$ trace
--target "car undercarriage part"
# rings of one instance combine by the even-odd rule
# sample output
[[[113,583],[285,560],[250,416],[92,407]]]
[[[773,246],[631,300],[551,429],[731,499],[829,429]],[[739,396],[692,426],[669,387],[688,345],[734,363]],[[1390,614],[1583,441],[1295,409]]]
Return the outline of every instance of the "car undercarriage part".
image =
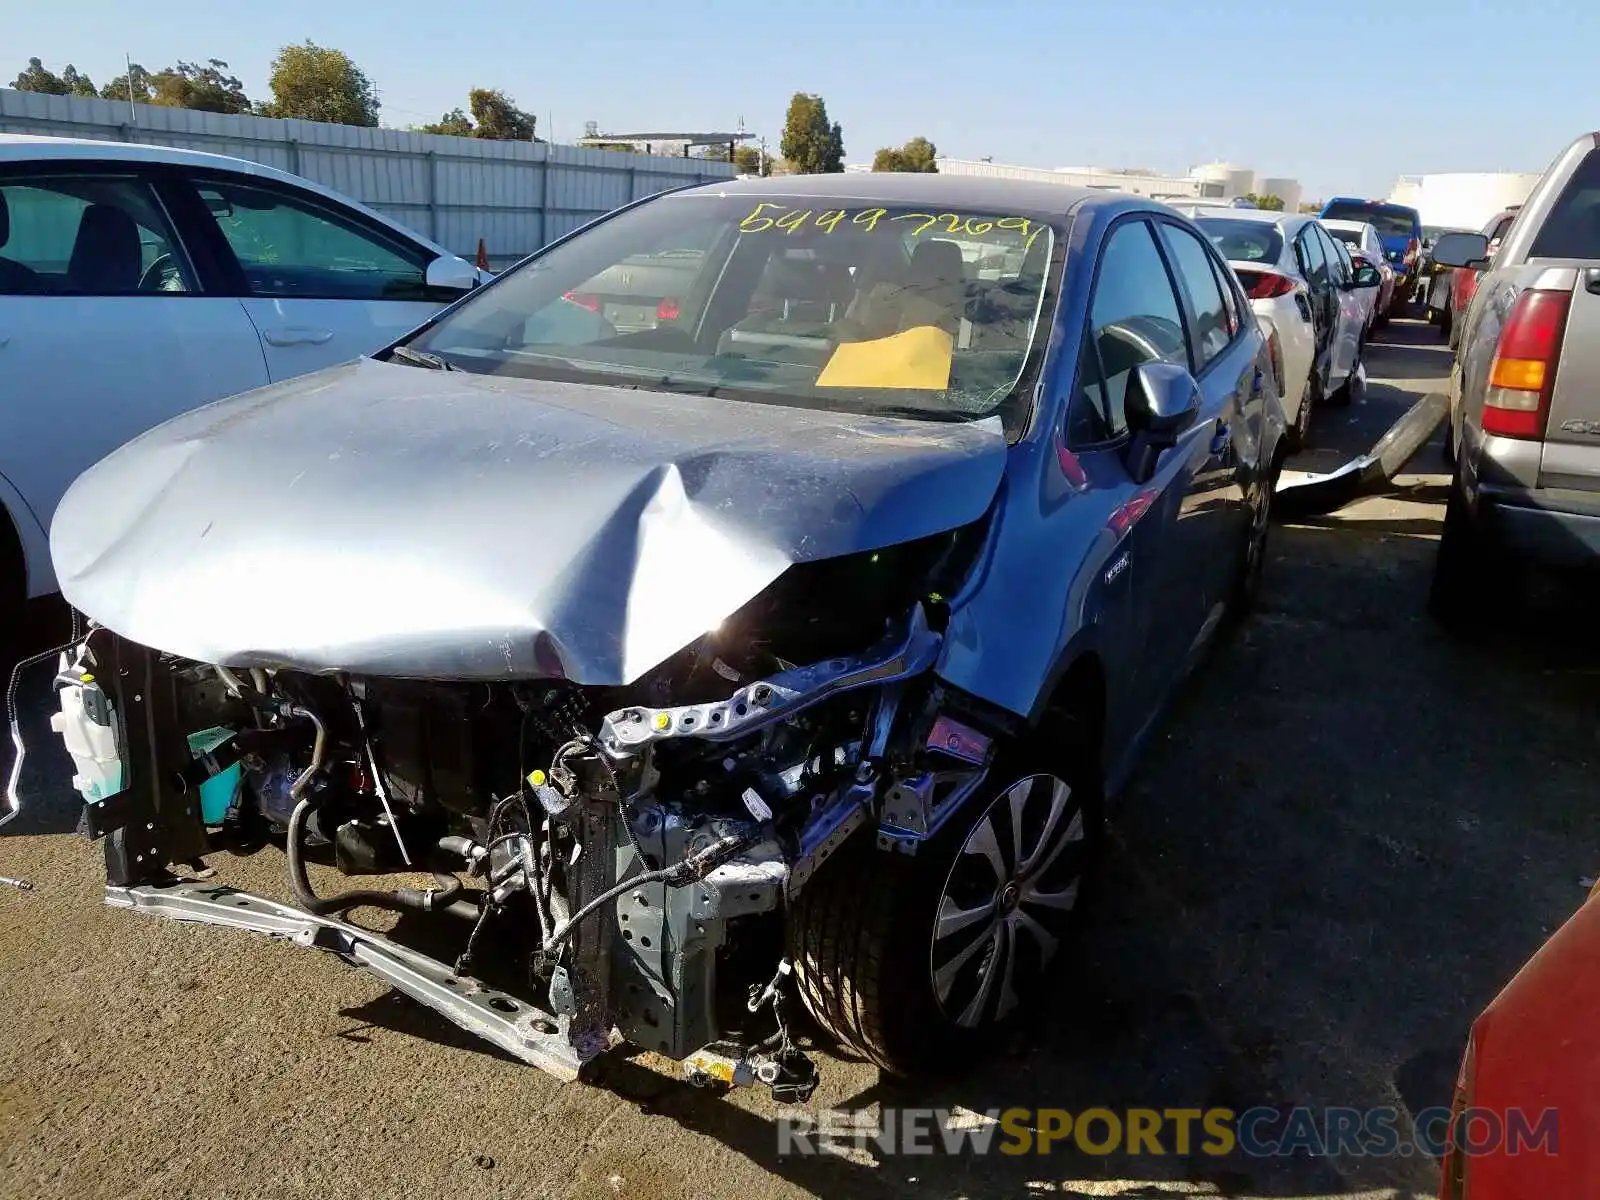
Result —
[[[109,904],[260,932],[335,951],[524,1060],[570,1078],[619,1037],[683,1062],[691,1083],[757,1083],[792,1101],[809,1097],[817,1072],[789,1035],[794,968],[785,956],[784,913],[820,867],[854,836],[897,857],[918,852],[983,783],[1009,720],[935,678],[946,608],[938,589],[964,573],[973,549],[913,543],[788,577],[706,637],[626,688],[580,687],[555,678],[491,684],[233,670],[166,656],[103,632],[58,675],[58,730],[71,746],[114,735],[115,789],[81,778],[84,834],[105,840]],[[169,866],[281,838],[298,909],[176,876]],[[423,956],[334,915],[362,907],[449,913],[470,922],[453,964]],[[321,860],[349,875],[425,874],[432,884],[317,894],[307,864]],[[196,801],[207,780],[233,768],[243,780],[223,815]],[[185,739],[195,729],[232,733],[224,748],[197,755]]]

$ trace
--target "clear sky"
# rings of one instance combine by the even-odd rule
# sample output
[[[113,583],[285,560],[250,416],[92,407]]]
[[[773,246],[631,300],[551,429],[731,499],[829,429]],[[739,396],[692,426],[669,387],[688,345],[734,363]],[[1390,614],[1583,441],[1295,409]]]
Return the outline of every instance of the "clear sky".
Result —
[[[938,0],[607,0],[381,0],[276,0],[260,5],[196,0],[0,0],[4,84],[35,54],[57,72],[70,61],[99,83],[122,71],[124,52],[153,71],[178,60],[225,59],[253,99],[267,97],[268,66],[278,46],[306,39],[345,50],[381,91],[383,124],[399,127],[435,119],[477,85],[502,88],[539,117],[540,135],[571,140],[589,119],[606,129],[746,127],[777,142],[789,96],[796,90],[820,93],[843,128],[848,161],[869,160],[874,149],[922,134],[947,154],[1039,166],[1123,166],[1178,171],[1215,158],[1303,182],[1308,199],[1341,192],[1385,194],[1398,174],[1458,170],[1541,170],[1571,136],[1600,126],[1600,3],[1589,0],[1348,0],[1322,6],[1283,0],[990,0],[980,5]]]

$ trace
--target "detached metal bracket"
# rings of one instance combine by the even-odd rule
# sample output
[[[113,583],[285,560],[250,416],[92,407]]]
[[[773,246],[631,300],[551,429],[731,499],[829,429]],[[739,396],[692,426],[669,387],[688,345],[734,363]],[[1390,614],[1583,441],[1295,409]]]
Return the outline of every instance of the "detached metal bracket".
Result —
[[[568,1040],[570,1021],[547,1014],[517,998],[456,974],[449,966],[380,935],[329,917],[318,916],[259,896],[225,887],[182,881],[170,885],[107,886],[104,899],[108,905],[182,921],[209,924],[256,933],[331,952],[377,976],[394,988],[521,1061],[566,1081],[574,1081],[604,1046],[589,1045],[583,1055]]]

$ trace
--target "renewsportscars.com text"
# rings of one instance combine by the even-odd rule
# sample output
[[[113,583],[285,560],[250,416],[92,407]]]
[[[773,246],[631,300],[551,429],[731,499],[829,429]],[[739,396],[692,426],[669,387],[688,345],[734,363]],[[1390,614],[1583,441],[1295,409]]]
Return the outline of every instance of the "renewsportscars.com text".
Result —
[[[1241,1111],[1223,1108],[1183,1108],[991,1109],[981,1114],[967,1109],[919,1108],[883,1109],[880,1117],[843,1110],[785,1110],[776,1119],[779,1155],[874,1151],[880,1156],[937,1154],[1020,1155],[1074,1152],[1092,1155],[1246,1155],[1251,1157],[1314,1156],[1442,1156],[1453,1142],[1467,1155],[1559,1152],[1558,1110],[1527,1111],[1471,1108],[1453,1116],[1447,1108],[1422,1109],[1407,1123],[1396,1108],[1285,1108],[1261,1106]]]

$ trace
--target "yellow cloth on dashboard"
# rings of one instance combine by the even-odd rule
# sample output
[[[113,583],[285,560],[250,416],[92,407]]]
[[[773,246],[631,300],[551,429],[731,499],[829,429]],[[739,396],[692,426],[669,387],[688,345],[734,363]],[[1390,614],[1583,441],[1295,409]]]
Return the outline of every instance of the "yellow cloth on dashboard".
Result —
[[[814,385],[820,388],[884,388],[942,390],[948,388],[954,342],[950,334],[933,325],[915,327],[894,335],[869,341],[841,343],[821,371]]]

